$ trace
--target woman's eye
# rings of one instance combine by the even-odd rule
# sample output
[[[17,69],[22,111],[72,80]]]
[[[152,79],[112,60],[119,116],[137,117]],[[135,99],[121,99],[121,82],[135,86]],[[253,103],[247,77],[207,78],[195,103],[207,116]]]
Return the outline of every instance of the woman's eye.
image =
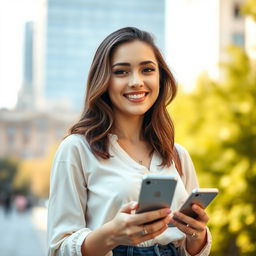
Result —
[[[113,73],[117,75],[123,75],[127,73],[127,71],[123,70],[115,70]]]
[[[155,71],[155,69],[153,68],[145,68],[144,67],[143,72],[147,72],[146,73]]]

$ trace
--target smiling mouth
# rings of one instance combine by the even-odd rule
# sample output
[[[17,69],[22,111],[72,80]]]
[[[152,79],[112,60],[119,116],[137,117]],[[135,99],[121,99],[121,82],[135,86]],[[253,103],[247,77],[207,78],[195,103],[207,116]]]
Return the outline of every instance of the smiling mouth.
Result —
[[[140,92],[142,93],[134,93],[124,94],[124,98],[125,97],[130,100],[135,101],[143,100],[148,93],[144,92]]]

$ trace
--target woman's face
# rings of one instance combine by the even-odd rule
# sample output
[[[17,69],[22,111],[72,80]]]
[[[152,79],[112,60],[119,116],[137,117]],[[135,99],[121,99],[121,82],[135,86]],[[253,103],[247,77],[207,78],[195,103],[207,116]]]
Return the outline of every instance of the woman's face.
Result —
[[[145,114],[155,102],[159,94],[159,88],[160,80],[158,63],[152,48],[146,43],[139,41],[133,41],[131,42],[123,43],[114,50],[111,62],[112,71],[108,91],[112,104],[114,113],[127,116],[141,116]]]

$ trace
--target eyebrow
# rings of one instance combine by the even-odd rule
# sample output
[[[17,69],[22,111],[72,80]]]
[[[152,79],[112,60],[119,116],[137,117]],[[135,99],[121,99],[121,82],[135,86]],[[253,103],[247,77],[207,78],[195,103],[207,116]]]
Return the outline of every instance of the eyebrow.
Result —
[[[112,68],[116,66],[130,66],[130,63],[124,62],[119,62],[121,63],[117,63],[113,65],[112,64]],[[140,62],[139,65],[141,65],[152,64],[156,66],[156,63],[152,61],[148,60],[146,61]]]

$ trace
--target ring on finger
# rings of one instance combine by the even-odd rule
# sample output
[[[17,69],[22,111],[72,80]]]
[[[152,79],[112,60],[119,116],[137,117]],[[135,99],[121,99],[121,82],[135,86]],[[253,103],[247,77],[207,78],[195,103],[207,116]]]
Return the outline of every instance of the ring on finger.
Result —
[[[197,238],[198,236],[199,235],[195,232],[194,231],[191,235],[192,238]]]
[[[144,226],[143,229],[141,232],[142,235],[144,235],[148,234],[148,232]]]

